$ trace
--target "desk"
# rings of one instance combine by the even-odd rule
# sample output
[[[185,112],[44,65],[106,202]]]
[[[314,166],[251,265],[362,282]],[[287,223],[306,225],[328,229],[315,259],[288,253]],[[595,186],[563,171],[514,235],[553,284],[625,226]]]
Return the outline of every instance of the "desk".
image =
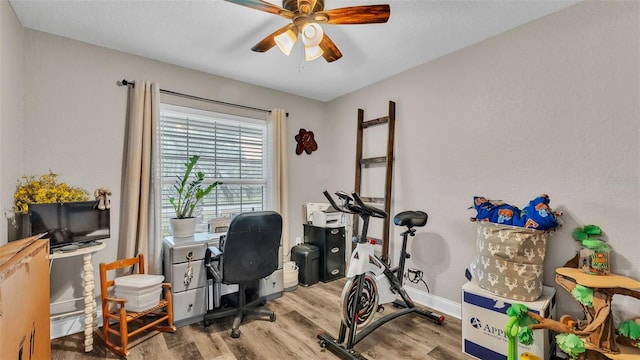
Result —
[[[180,238],[166,237],[163,242],[164,271],[165,281],[172,283],[173,314],[174,324],[178,327],[202,321],[204,315],[208,310],[207,291],[207,274],[203,261],[208,246],[218,246],[220,237],[226,233],[197,233],[193,236]]]
[[[66,252],[59,250],[53,250],[49,257],[49,271],[50,273],[53,260],[83,255],[83,261],[84,298],[78,298],[52,303],[49,305],[55,305],[83,299],[85,307],[84,310],[79,310],[51,316],[51,319],[77,314],[84,313],[85,317],[84,323],[85,347],[85,352],[89,352],[93,350],[93,332],[97,327],[97,309],[94,290],[95,289],[94,280],[94,272],[92,264],[92,254],[107,247],[105,243],[99,243],[95,245],[83,247],[73,251]]]

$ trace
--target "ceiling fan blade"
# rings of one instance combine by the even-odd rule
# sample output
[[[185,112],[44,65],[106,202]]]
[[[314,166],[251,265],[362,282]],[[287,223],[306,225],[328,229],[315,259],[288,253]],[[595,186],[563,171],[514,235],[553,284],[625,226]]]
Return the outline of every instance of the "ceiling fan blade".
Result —
[[[314,15],[316,21],[331,24],[358,24],[381,23],[387,22],[390,16],[390,8],[388,4],[383,5],[373,5],[357,6],[333,9],[329,10],[316,12]]]
[[[341,58],[342,54],[335,44],[329,37],[325,32],[324,36],[319,46],[323,51],[322,57],[328,62],[332,62],[337,60]]]
[[[275,37],[285,32],[290,29],[296,26],[293,24],[289,24],[280,28],[271,34],[266,37],[250,49],[256,52],[265,52],[269,50],[276,45]]]
[[[225,0],[225,1],[244,6],[254,9],[278,15],[282,16],[289,19],[293,18],[293,12],[265,1],[259,0]]]

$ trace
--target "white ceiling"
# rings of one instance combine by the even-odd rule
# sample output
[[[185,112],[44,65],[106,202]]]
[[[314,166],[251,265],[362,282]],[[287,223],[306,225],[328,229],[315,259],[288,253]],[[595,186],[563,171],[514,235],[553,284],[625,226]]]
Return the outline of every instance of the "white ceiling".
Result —
[[[331,64],[321,58],[306,63],[299,43],[288,57],[276,47],[265,53],[257,53],[250,50],[253,45],[289,21],[278,16],[220,0],[187,1],[183,0],[71,0],[9,0],[23,26],[85,42],[241,81],[323,101],[330,100],[516,27],[574,4],[579,0],[325,0],[325,10],[356,5],[390,4],[391,16],[386,24],[350,25],[322,25],[344,56]],[[281,7],[281,1],[271,0],[275,4]]]

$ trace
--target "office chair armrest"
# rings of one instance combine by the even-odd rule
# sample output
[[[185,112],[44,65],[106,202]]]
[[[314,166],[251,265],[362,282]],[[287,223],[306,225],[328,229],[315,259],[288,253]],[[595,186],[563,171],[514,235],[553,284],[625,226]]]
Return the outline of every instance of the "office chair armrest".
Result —
[[[222,273],[219,267],[222,260],[221,260],[223,253],[220,249],[214,246],[209,246],[206,251],[204,263],[205,266],[213,277],[216,282],[222,282]],[[214,266],[213,263],[214,261],[218,263],[218,267]]]
[[[209,246],[205,254],[205,262],[210,264],[211,260],[220,260],[220,258],[223,254],[223,250],[222,252],[219,247],[213,246]]]
[[[222,282],[222,272],[217,268],[209,262],[210,263],[206,263],[205,266],[216,282],[218,283]]]

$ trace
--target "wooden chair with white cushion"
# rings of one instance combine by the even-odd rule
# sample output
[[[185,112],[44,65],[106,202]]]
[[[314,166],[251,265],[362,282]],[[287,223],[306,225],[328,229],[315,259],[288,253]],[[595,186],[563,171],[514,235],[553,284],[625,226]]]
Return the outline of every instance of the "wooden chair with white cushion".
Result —
[[[144,310],[136,312],[128,310],[126,306],[127,299],[111,297],[109,291],[113,289],[115,284],[115,270],[124,268],[137,266],[138,274],[144,274],[144,257],[141,253],[138,257],[118,260],[108,264],[100,262],[100,279],[103,327],[94,331],[105,344],[110,349],[116,354],[125,357],[129,354],[129,338],[142,332],[148,330],[168,332],[175,332],[176,328],[173,323],[173,315],[170,283],[161,283],[164,291],[164,298],[156,305]],[[107,278],[107,271],[113,271],[113,278]],[[111,340],[113,336],[119,339],[119,344]]]

